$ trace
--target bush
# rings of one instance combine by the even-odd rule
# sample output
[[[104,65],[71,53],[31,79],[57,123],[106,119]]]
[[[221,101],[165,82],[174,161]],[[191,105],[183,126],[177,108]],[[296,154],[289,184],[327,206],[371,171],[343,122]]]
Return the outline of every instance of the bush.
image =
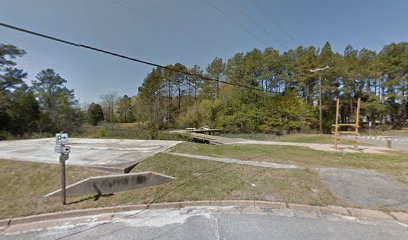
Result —
[[[216,123],[217,116],[222,108],[222,102],[219,100],[214,100],[214,101],[206,99],[193,105],[192,107],[187,110],[186,115],[178,118],[179,126],[177,126],[182,128],[191,127],[199,127],[204,126],[215,127]]]
[[[0,131],[0,142],[1,140],[5,140],[9,139],[10,135],[8,132],[4,131]]]

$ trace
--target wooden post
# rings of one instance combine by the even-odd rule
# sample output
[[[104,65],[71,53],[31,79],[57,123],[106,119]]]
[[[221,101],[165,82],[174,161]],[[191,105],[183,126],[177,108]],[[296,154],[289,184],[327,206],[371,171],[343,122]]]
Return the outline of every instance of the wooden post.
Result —
[[[334,141],[334,148],[337,149],[338,147],[338,126],[339,110],[339,100],[337,97],[336,102],[336,113],[335,122]]]
[[[359,122],[360,110],[360,106],[361,98],[358,98],[357,104],[356,115],[355,125],[354,142],[354,149],[357,150],[358,150],[358,146],[359,142],[358,140],[359,132]]]

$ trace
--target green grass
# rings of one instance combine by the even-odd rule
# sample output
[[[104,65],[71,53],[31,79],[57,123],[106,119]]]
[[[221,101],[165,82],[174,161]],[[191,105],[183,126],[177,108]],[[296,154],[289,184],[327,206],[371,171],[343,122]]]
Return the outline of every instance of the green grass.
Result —
[[[235,158],[245,160],[263,161],[281,163],[288,163],[310,168],[321,167],[359,168],[373,170],[387,174],[403,182],[408,183],[408,154],[393,152],[386,154],[349,153],[332,152],[315,150],[305,147],[290,146],[250,145],[224,145],[218,146],[193,143],[181,143],[171,150],[177,152],[204,155],[215,157],[224,157]]]
[[[59,188],[59,165],[0,160],[0,183],[2,187],[0,198],[0,218],[21,216],[72,209],[89,208],[121,205],[193,200],[253,199],[317,205],[344,204],[332,195],[322,183],[318,174],[311,170],[281,170],[238,165],[187,158],[165,154],[158,154],[140,163],[132,172],[153,171],[176,177],[176,180],[168,184],[148,188],[116,193],[111,196],[101,197],[97,200],[91,197],[75,198],[69,198],[68,202],[74,203],[62,207],[60,198],[43,199],[44,195]],[[107,173],[80,167],[68,167],[67,172],[68,183],[72,183],[90,176],[106,174]]]

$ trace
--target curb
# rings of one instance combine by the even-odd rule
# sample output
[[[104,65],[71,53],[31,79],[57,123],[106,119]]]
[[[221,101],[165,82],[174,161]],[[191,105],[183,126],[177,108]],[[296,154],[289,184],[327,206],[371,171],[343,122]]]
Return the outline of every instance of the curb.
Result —
[[[394,220],[408,224],[408,213],[400,212],[391,212],[390,214],[382,211],[376,210],[352,208],[347,208],[339,206],[328,206],[324,207],[296,204],[280,202],[275,202],[251,200],[220,200],[214,201],[207,200],[203,201],[192,201],[165,203],[161,203],[134,205],[128,205],[112,207],[97,208],[73,210],[60,212],[35,215],[30,216],[4,219],[0,220],[0,228],[5,228],[14,225],[24,224],[43,221],[86,216],[90,215],[107,214],[112,214],[129,211],[154,209],[175,208],[180,208],[200,206],[231,206],[254,207],[277,209],[290,209],[307,212],[317,212],[324,215],[329,215],[331,214],[358,218],[366,220]]]

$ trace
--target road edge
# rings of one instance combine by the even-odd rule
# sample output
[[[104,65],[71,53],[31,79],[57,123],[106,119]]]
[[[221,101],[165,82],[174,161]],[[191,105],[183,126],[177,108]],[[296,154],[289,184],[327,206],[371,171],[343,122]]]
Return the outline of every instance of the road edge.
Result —
[[[407,224],[408,224],[408,213],[402,212],[388,212],[377,210],[353,208],[329,205],[324,207],[298,204],[281,202],[277,202],[250,200],[218,200],[214,201],[208,200],[206,201],[190,201],[178,202],[160,203],[133,205],[125,205],[110,207],[83,209],[65,211],[35,215],[23,217],[9,218],[0,220],[0,228],[5,228],[16,225],[51,220],[86,216],[90,215],[105,214],[139,210],[175,208],[179,208],[205,206],[227,206],[260,207],[276,209],[290,209],[308,212],[317,212],[321,214],[328,215],[332,214],[350,217],[355,217],[360,219],[381,221],[392,220]]]

